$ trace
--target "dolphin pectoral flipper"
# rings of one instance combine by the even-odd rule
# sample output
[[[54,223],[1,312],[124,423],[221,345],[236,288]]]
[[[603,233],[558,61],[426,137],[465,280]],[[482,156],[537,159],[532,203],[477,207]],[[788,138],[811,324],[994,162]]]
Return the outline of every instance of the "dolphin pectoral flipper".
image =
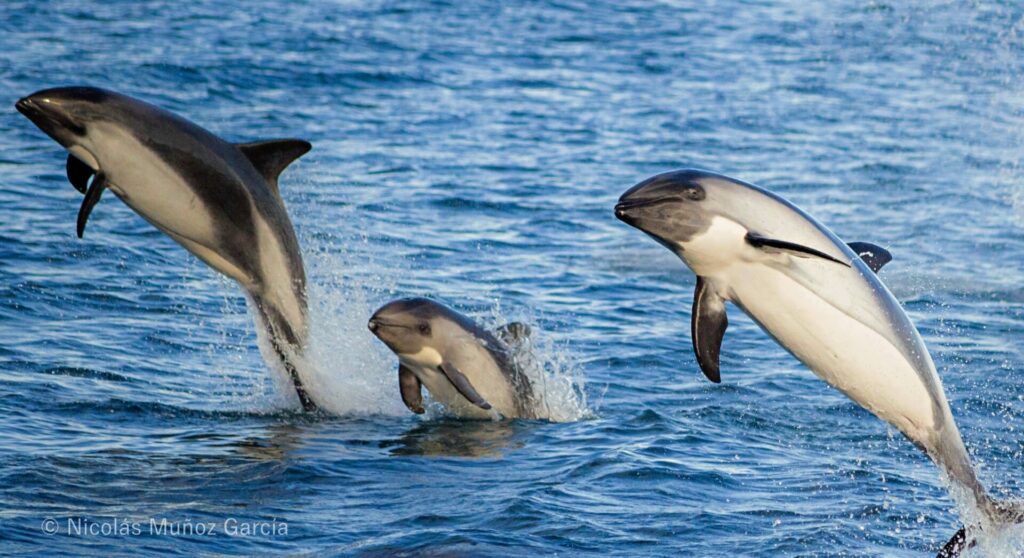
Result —
[[[485,410],[490,410],[491,406],[474,388],[467,377],[456,367],[451,362],[442,362],[439,367],[456,389],[468,400],[479,407]]]
[[[866,242],[851,242],[847,244],[868,266],[873,271],[877,273],[883,266],[892,260],[892,256],[890,252],[879,246]]]
[[[724,301],[703,277],[698,276],[694,297],[694,303],[691,320],[691,333],[694,351],[702,371],[709,380],[715,383],[720,383],[720,350],[723,337],[728,325],[728,320]]]
[[[101,173],[97,173],[85,195],[78,214],[77,223],[77,236],[82,239],[85,228],[88,219],[94,206],[99,202],[103,191],[106,187],[106,177]]]
[[[404,404],[413,412],[417,414],[423,414],[421,383],[411,370],[400,363],[399,368],[399,379],[400,393]]]
[[[520,322],[510,322],[495,329],[495,335],[508,344],[512,344],[528,338],[531,334],[531,329],[527,324]]]
[[[842,261],[816,249],[805,246],[799,244],[777,239],[767,238],[752,232],[747,232],[745,239],[747,243],[757,248],[768,248],[787,252],[799,257],[817,257],[849,267],[849,263]]]
[[[81,194],[86,194],[89,180],[95,173],[95,171],[79,159],[70,153],[67,158],[66,171],[69,181]]]
[[[309,151],[313,146],[305,140],[291,139],[278,139],[235,145],[250,161],[276,192],[278,188],[278,177],[285,168],[298,158]]]

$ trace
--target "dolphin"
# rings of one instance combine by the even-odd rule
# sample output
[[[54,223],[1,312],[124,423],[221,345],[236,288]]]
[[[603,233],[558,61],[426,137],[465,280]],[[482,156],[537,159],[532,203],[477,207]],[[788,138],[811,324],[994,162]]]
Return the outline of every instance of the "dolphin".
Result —
[[[529,334],[529,327],[519,323],[507,324],[494,333],[487,331],[465,316],[435,301],[424,298],[404,298],[387,303],[374,313],[368,323],[368,328],[399,357],[399,384],[402,400],[413,413],[424,413],[421,388],[425,385],[434,400],[439,402],[455,415],[468,418],[537,418],[532,409],[532,391],[530,382],[512,358],[511,345]]]
[[[229,143],[190,121],[155,106],[121,94],[93,87],[66,87],[41,90],[17,101],[15,108],[68,151],[67,176],[72,185],[85,195],[77,219],[77,235],[82,238],[90,214],[107,188],[131,208],[214,269],[240,283],[255,309],[256,321],[262,326],[304,409],[316,409],[312,395],[306,391],[294,360],[299,359],[307,340],[306,277],[296,236],[278,189],[278,177],[285,167],[312,147],[306,140],[284,139],[238,144]]]
[[[763,330],[823,380],[901,432],[955,482],[968,490],[975,504],[990,521],[997,524],[1020,522],[1023,510],[1018,504],[993,500],[978,479],[955,422],[934,365],[920,334],[876,273],[891,257],[887,251],[869,243],[844,244],[835,234],[789,201],[760,187],[707,171],[687,169],[656,175],[630,188],[621,196],[614,210],[617,218],[644,232],[678,256],[697,276],[691,323],[692,344],[701,370],[710,381],[720,382],[719,353],[727,325],[726,302],[732,302],[753,319]],[[963,529],[943,549],[950,557],[966,545]]]

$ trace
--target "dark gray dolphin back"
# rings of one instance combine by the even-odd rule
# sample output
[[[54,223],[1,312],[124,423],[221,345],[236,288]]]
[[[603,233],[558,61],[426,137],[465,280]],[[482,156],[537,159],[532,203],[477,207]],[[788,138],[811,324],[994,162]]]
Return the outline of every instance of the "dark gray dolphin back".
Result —
[[[276,175],[272,186],[240,148],[220,138],[201,127],[170,112],[134,99],[111,93],[122,99],[118,102],[133,103],[132,112],[143,120],[124,124],[135,133],[138,140],[158,154],[190,184],[205,206],[225,218],[231,225],[218,229],[219,248],[228,259],[253,278],[260,277],[259,252],[252,249],[256,233],[255,216],[247,209],[251,198],[253,210],[268,222],[288,256],[289,271],[297,283],[295,288],[304,295],[306,279],[297,239],[290,219],[276,192]]]

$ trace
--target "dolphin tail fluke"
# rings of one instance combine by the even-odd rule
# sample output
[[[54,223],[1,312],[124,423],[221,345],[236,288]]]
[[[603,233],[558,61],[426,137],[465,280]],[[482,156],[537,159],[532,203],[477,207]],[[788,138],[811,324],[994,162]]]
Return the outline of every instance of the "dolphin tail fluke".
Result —
[[[1024,524],[1024,501],[1002,501],[992,499],[986,496],[981,501],[981,508],[987,520],[988,525],[996,527]],[[977,531],[985,529],[983,525],[976,525],[970,528],[966,526],[959,529],[940,550],[935,558],[955,558],[960,556],[963,551],[974,547],[977,543]]]
[[[291,380],[304,412],[314,412],[319,409],[308,393],[291,356],[294,352],[294,347],[285,348],[277,337],[270,335],[270,341],[273,347],[274,351]]]
[[[966,533],[966,528],[962,526],[942,548],[937,555],[936,558],[955,558],[959,556],[961,552],[967,548]]]
[[[270,346],[275,356],[288,376],[304,411],[311,412],[318,410],[318,406],[309,395],[296,367],[296,361],[304,347],[305,331],[296,331],[297,327],[305,327],[292,325],[277,308],[267,300],[250,293],[253,305],[257,311],[258,321],[262,323]]]

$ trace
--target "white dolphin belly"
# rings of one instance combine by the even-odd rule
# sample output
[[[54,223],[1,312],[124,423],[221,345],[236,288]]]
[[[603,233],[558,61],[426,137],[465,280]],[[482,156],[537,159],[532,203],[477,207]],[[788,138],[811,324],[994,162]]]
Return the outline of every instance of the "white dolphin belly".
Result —
[[[729,286],[726,297],[739,305],[774,338],[822,379],[884,420],[889,422],[916,440],[927,441],[927,434],[937,429],[933,399],[919,372],[897,344],[901,341],[891,339],[848,314],[781,270],[757,263],[738,262],[723,270],[717,278]]]
[[[477,355],[467,358],[466,352],[485,351],[479,347],[470,348],[462,347],[453,363],[469,380],[473,387],[492,407],[491,411],[480,408],[464,397],[438,367],[443,360],[439,352],[431,348],[425,348],[415,355],[399,355],[400,361],[413,372],[430,394],[432,398],[442,404],[454,414],[461,417],[482,419],[497,418],[492,411],[507,417],[518,416],[514,394],[508,382],[489,356]]]
[[[115,127],[104,127],[103,131],[98,131],[109,145],[104,151],[110,154],[102,162],[103,171],[107,172],[111,190],[131,208],[160,229],[209,248],[214,248],[217,226],[213,218],[195,192],[183,179],[179,172],[169,166],[164,159],[125,130]]]

